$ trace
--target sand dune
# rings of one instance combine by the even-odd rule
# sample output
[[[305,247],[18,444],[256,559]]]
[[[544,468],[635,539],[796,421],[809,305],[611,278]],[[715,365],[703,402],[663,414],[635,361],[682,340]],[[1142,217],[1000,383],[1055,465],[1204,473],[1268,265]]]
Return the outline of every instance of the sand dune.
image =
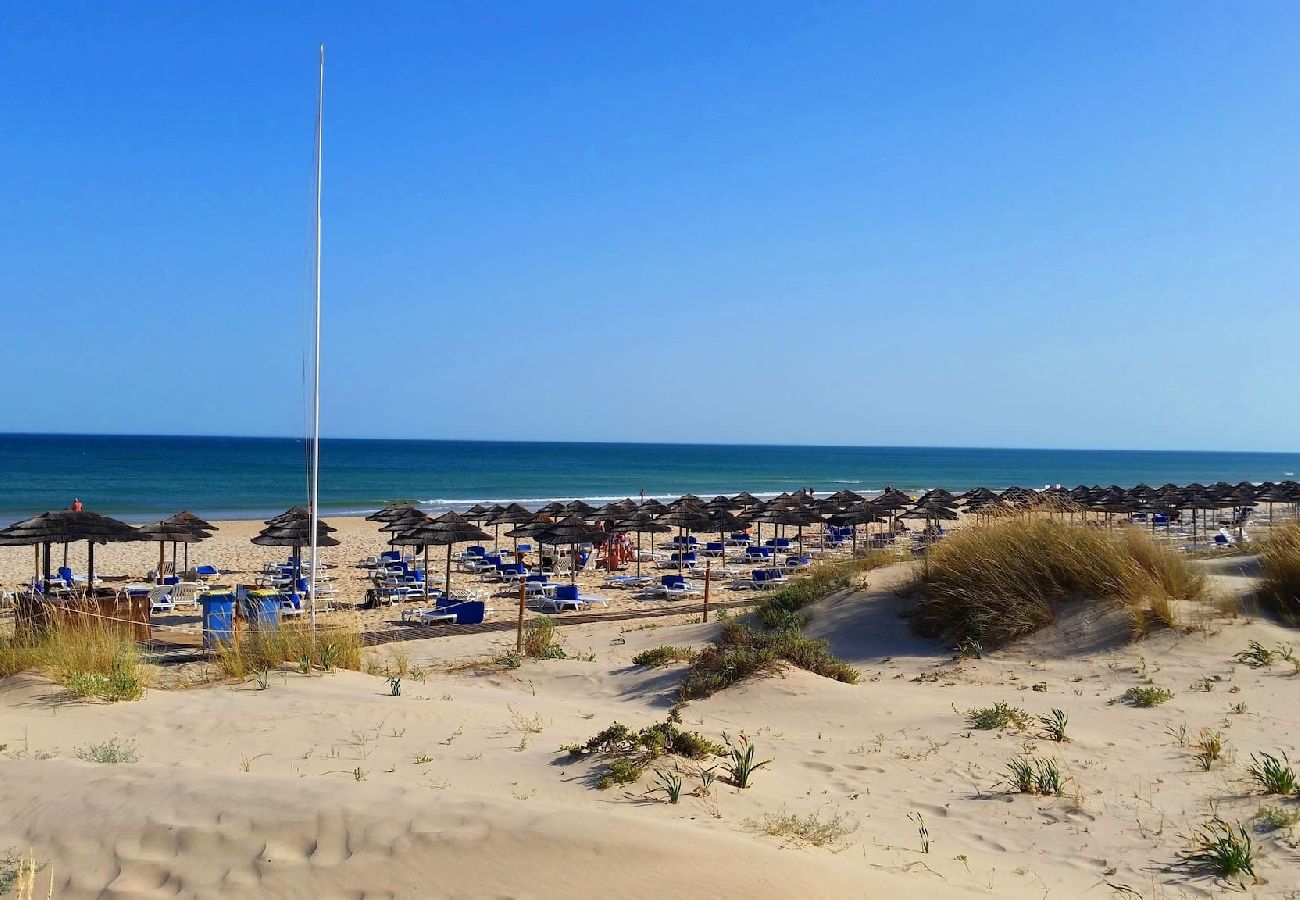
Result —
[[[956,665],[945,650],[908,632],[891,589],[901,572],[887,569],[871,575],[872,591],[825,600],[809,628],[864,670],[860,685],[834,683],[802,671],[742,685],[684,708],[684,726],[714,737],[747,733],[773,762],[745,792],[716,783],[712,797],[669,805],[642,785],[599,792],[592,785],[599,764],[559,752],[616,719],[640,727],[666,716],[681,667],[649,671],[629,664],[641,648],[708,641],[716,624],[596,623],[562,629],[566,645],[595,659],[551,660],[488,675],[435,672],[391,698],[382,678],[354,673],[273,676],[268,691],[225,685],[182,691],[152,691],[142,702],[112,705],[63,703],[58,689],[35,677],[12,679],[0,691],[0,808],[0,847],[30,848],[53,865],[56,896],[554,896],[575,892],[605,896],[1064,897],[1068,896],[1216,896],[1224,886],[1180,862],[1190,830],[1213,812],[1253,828],[1260,879],[1255,895],[1284,897],[1300,883],[1300,856],[1288,831],[1255,831],[1252,819],[1262,802],[1244,772],[1251,752],[1286,752],[1298,759],[1300,678],[1286,665],[1250,670],[1231,658],[1253,638],[1270,646],[1291,641],[1294,633],[1262,620],[1218,620],[1201,631],[1160,633],[1139,644],[1099,642],[1080,652],[1078,635],[1092,625],[1070,621],[1010,650]],[[963,713],[1000,700],[1041,715],[1058,706],[1069,714],[1070,743],[1056,744],[1027,731],[970,731]],[[766,815],[840,816],[853,829],[831,850],[790,844],[755,829]],[[1062,798],[1011,794],[1005,782],[1007,760],[1023,752],[1057,760],[1069,779]],[[499,634],[434,639],[386,648],[430,661],[488,653]],[[1176,734],[1220,729],[1232,758],[1200,772]],[[136,742],[140,762],[106,767],[76,759],[77,748],[116,736]],[[1150,680],[1176,692],[1165,706],[1140,710],[1112,702],[1127,688]],[[918,815],[930,833],[929,853],[922,852]]]

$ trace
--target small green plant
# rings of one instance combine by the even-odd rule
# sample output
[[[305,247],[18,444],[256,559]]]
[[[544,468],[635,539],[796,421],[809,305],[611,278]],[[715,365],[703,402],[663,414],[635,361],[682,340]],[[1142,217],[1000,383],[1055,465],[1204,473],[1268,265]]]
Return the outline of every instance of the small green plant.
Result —
[[[844,814],[838,812],[824,821],[818,811],[802,816],[782,812],[775,814],[766,814],[759,820],[747,820],[745,824],[756,831],[788,841],[793,844],[820,847],[835,847],[858,828],[857,823],[851,823]]]
[[[1216,816],[1197,828],[1191,836],[1192,849],[1183,854],[1188,861],[1206,867],[1220,877],[1231,877],[1241,874],[1248,874],[1257,882],[1253,866],[1253,846],[1249,835],[1242,825],[1233,826]]]
[[[1266,648],[1257,641],[1251,640],[1247,650],[1241,651],[1234,655],[1238,662],[1254,668],[1258,668],[1271,666],[1276,660],[1277,654],[1273,651]]]
[[[1020,730],[1025,729],[1031,721],[1029,715],[1024,709],[999,701],[992,706],[972,709],[967,712],[966,719],[969,727],[981,730],[1001,730],[1010,726]]]
[[[921,852],[927,855],[930,851],[930,834],[920,811],[913,813],[909,813],[908,818],[916,824],[921,843]]]
[[[1056,761],[1024,755],[1020,755],[1008,762],[1009,782],[1016,791],[1023,793],[1050,796],[1060,796],[1064,790],[1064,778]]]
[[[1054,708],[1049,715],[1041,715],[1037,717],[1038,722],[1043,731],[1043,736],[1047,739],[1057,742],[1064,742],[1068,740],[1067,734],[1068,716],[1064,711],[1058,708]]]
[[[973,637],[967,636],[958,642],[954,648],[954,653],[958,658],[963,659],[973,658],[976,659],[982,659],[984,652],[983,648],[979,641]]]
[[[701,782],[700,791],[705,797],[711,792],[711,788],[716,778],[715,767],[711,766],[706,768],[701,768],[698,774]]]
[[[368,773],[363,770],[360,766],[354,768],[351,773],[354,778],[354,781],[359,783],[366,780]]]
[[[725,733],[723,739],[729,753],[729,761],[723,762],[723,768],[733,785],[741,789],[749,788],[753,773],[771,764],[773,760],[756,761],[756,746],[742,734],[739,746],[733,743]]]
[[[303,653],[298,657],[297,668],[299,673],[305,675],[309,674],[311,670],[311,656],[307,653]]]
[[[1229,714],[1240,715],[1245,715],[1248,711],[1248,705],[1244,702],[1238,702],[1229,706]]]
[[[1261,806],[1258,811],[1257,816],[1265,827],[1271,830],[1284,829],[1291,829],[1300,823],[1300,808],[1288,808],[1280,806]]]
[[[124,741],[115,737],[108,741],[77,748],[74,752],[77,757],[85,761],[103,764],[127,764],[139,762],[140,757],[138,748],[134,741]]]
[[[1215,762],[1221,758],[1223,747],[1222,737],[1220,732],[1208,728],[1202,730],[1194,747],[1195,752],[1193,757],[1202,770],[1209,771]]]
[[[332,671],[339,656],[340,650],[339,646],[333,642],[327,642],[322,645],[320,654],[322,667],[327,673]]]
[[[430,755],[426,753],[417,753],[414,758],[414,763],[417,765],[423,765],[432,763],[434,758]]]
[[[723,748],[695,732],[682,731],[670,716],[666,721],[635,731],[616,721],[583,743],[561,747],[572,756],[600,755],[608,760],[606,766],[597,779],[596,786],[601,789],[607,789],[617,784],[629,784],[638,781],[650,763],[666,755],[672,755],[694,760],[701,760],[724,754]]]
[[[269,687],[269,682],[270,668],[263,666],[256,674],[256,686],[258,691],[266,691]]]
[[[386,679],[390,689],[390,696],[401,696],[401,684],[402,680],[400,676],[396,675],[392,675]]]
[[[1286,796],[1296,793],[1297,785],[1295,774],[1289,763],[1289,759],[1284,752],[1280,757],[1261,752],[1258,757],[1252,754],[1248,773],[1266,794],[1278,794]]]
[[[648,649],[637,654],[632,659],[633,664],[652,668],[656,668],[675,663],[693,661],[697,652],[690,647],[665,645],[659,647]]]
[[[1174,696],[1173,692],[1165,688],[1153,685],[1131,687],[1119,698],[1119,702],[1125,703],[1134,707],[1147,708],[1158,706],[1167,702]]]
[[[655,774],[658,786],[655,790],[662,791],[670,804],[677,804],[680,800],[682,789],[682,779],[676,771],[656,769]]]
[[[567,659],[567,654],[556,636],[554,621],[546,616],[542,616],[530,622],[525,628],[523,639],[523,656],[536,659]]]

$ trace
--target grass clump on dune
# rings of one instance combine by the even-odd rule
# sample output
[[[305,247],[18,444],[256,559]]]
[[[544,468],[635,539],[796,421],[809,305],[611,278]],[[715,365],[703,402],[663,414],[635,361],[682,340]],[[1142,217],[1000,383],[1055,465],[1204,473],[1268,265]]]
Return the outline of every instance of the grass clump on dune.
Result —
[[[665,645],[659,647],[648,649],[635,655],[632,660],[633,664],[652,668],[656,668],[675,663],[693,661],[697,652],[690,647]]]
[[[618,784],[627,784],[636,782],[652,762],[669,755],[695,760],[702,760],[724,754],[724,748],[695,732],[688,732],[678,728],[674,716],[670,715],[666,721],[635,731],[616,721],[583,743],[561,747],[575,757],[598,755],[606,758],[606,767],[597,780],[597,787],[603,790]]]
[[[861,676],[858,670],[831,654],[826,641],[809,638],[792,626],[772,632],[760,633],[733,619],[724,620],[718,642],[699,651],[677,692],[678,700],[701,699],[748,678],[779,674],[787,663],[825,677],[855,685]]]
[[[1207,592],[1205,577],[1174,551],[1161,546],[1139,529],[1123,528],[1113,531],[1073,525],[1042,517],[1016,517],[960,529],[929,549],[918,583],[919,595],[913,622],[921,633],[958,643],[972,641],[983,646],[995,646],[1029,634],[1053,622],[1059,605],[1074,600],[1112,604],[1129,614],[1135,634],[1144,634],[1154,624],[1175,626],[1174,602],[1204,599]]]
[[[1276,529],[1260,544],[1259,557],[1262,579],[1259,589],[1259,595],[1262,605],[1290,625],[1300,625],[1300,522],[1291,522]]]
[[[798,613],[805,608],[837,592],[859,586],[861,573],[893,561],[893,557],[883,551],[872,551],[846,560],[819,563],[786,585],[766,595],[756,612],[759,621],[766,629],[780,629],[798,623]]]
[[[56,614],[39,634],[29,639],[0,638],[0,678],[31,670],[40,672],[66,688],[72,697],[113,701],[136,700],[143,696],[149,680],[149,668],[144,664],[136,641],[130,632],[102,620]]]
[[[322,626],[313,631],[309,623],[285,622],[277,628],[246,632],[236,643],[218,646],[214,658],[219,672],[225,677],[243,680],[290,662],[295,663],[301,672],[306,673],[317,667],[326,671],[340,668],[361,671],[364,667],[361,630],[358,623]]]

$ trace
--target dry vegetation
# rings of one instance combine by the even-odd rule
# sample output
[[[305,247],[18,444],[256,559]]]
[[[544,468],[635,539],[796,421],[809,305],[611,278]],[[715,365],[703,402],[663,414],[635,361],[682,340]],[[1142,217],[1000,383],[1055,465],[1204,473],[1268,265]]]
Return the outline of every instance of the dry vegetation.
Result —
[[[219,647],[214,656],[218,671],[225,677],[242,680],[289,663],[294,663],[300,672],[307,673],[316,668],[330,671],[336,668],[359,670],[363,669],[362,636],[359,624],[352,623],[320,627],[313,631],[308,623],[288,622],[275,629],[249,631],[236,643]]]
[[[1176,625],[1175,603],[1204,599],[1207,594],[1205,577],[1174,551],[1161,546],[1140,530],[1128,528],[1108,530],[1066,524],[1048,517],[1007,518],[958,530],[930,549],[919,577],[914,623],[922,634],[946,638],[958,646],[971,642],[984,646],[997,646],[1053,623],[1058,606],[1070,600],[1111,604],[1129,615],[1135,635],[1143,635],[1154,625]]]
[[[112,701],[140,699],[150,680],[150,668],[143,663],[137,644],[130,633],[113,624],[101,620],[55,615],[38,635],[32,638],[0,637],[0,678],[31,670],[43,674],[65,687],[72,696]]]
[[[1300,522],[1292,522],[1275,529],[1261,544],[1259,555],[1262,577],[1259,593],[1263,605],[1275,613],[1286,623],[1292,625],[1300,624]]]

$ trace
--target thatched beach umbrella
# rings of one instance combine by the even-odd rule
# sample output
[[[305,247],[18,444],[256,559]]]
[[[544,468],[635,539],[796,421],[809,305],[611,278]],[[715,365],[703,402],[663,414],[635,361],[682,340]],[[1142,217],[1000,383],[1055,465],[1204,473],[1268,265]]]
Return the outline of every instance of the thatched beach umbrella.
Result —
[[[614,532],[622,532],[637,533],[637,548],[636,569],[637,577],[641,577],[641,566],[642,534],[660,534],[672,531],[671,527],[659,522],[653,517],[647,514],[641,513],[616,522],[613,527]]]
[[[677,553],[680,574],[684,567],[684,556],[689,548],[689,540],[691,531],[711,530],[711,522],[709,512],[698,498],[690,494],[669,505],[670,509],[658,518],[663,524],[678,527],[680,536],[685,535],[685,541],[678,540]]]
[[[47,589],[50,581],[50,546],[55,543],[72,543],[87,540],[87,588],[93,590],[94,583],[94,544],[128,542],[146,539],[136,529],[121,521],[86,510],[59,510],[41,514],[13,524],[0,531],[0,546],[44,546],[44,582]],[[36,575],[38,580],[43,576],[38,562]]]
[[[483,521],[483,526],[490,526],[494,528],[493,537],[494,551],[499,549],[500,526],[505,525],[520,525],[532,522],[537,518],[537,514],[531,512],[520,504],[512,503],[506,506],[499,506],[488,516]],[[517,557],[518,545],[518,535],[514,539],[514,549]]]
[[[183,510],[161,521],[165,523],[187,525],[201,532],[206,532],[203,539],[210,537],[213,532],[219,530],[216,525],[205,520],[188,510]],[[189,543],[184,543],[184,570],[189,571]],[[175,547],[173,547],[173,557],[175,553]]]
[[[576,545],[583,543],[602,544],[610,538],[608,533],[584,522],[576,516],[569,516],[537,535],[539,541],[554,545],[570,544],[570,567],[571,583],[576,581]]]
[[[427,600],[429,579],[428,560],[428,546],[446,546],[444,578],[444,596],[450,597],[451,548],[454,544],[479,540],[486,541],[489,537],[486,532],[455,512],[447,512],[435,518],[428,519],[396,538],[397,542],[405,545],[423,547],[424,563],[423,595]]]
[[[382,508],[366,516],[364,521],[379,522],[389,522],[401,514],[412,506],[409,502],[401,501],[395,501],[387,504]]]
[[[266,521],[266,527],[250,541],[257,546],[288,547],[293,549],[293,588],[296,593],[301,574],[301,547],[311,544],[311,514],[301,507],[294,507],[279,515]],[[340,542],[329,534],[337,530],[318,518],[316,532],[316,546],[321,547],[337,546]],[[314,605],[315,597],[309,598]]]
[[[158,541],[159,547],[158,581],[162,582],[165,563],[165,550],[167,542],[173,544],[173,571],[175,567],[175,545],[180,542],[186,546],[186,570],[188,570],[188,544],[200,542],[210,536],[207,532],[181,523],[165,519],[158,522],[142,526],[136,529],[144,538]]]

